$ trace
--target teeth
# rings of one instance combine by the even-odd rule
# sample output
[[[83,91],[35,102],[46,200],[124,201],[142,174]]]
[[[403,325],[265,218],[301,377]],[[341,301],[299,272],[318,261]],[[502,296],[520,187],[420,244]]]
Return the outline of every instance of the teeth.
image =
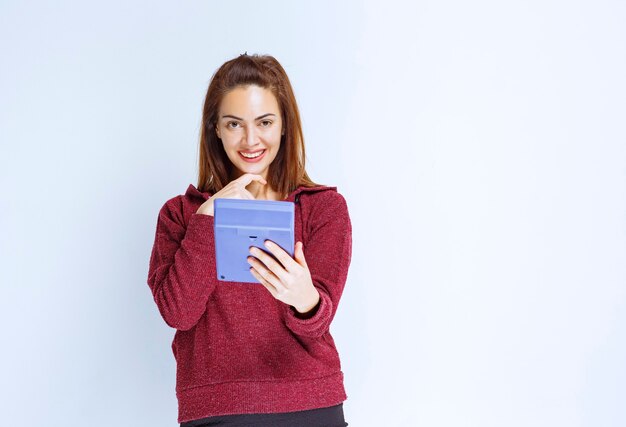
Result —
[[[249,158],[255,158],[263,154],[264,150],[262,150],[254,154],[249,154],[241,152],[240,152],[244,157]]]

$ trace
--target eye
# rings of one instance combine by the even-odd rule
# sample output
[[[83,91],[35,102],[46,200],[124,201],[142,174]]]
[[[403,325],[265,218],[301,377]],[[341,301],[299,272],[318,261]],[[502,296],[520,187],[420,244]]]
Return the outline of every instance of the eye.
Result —
[[[240,124],[237,122],[231,121],[226,124],[227,128],[233,129],[231,128],[234,128],[229,125],[233,124],[237,124],[236,125]]]
[[[272,121],[270,120],[264,120],[260,123],[266,123],[268,124],[263,126],[265,127],[269,127],[267,126],[271,125]]]

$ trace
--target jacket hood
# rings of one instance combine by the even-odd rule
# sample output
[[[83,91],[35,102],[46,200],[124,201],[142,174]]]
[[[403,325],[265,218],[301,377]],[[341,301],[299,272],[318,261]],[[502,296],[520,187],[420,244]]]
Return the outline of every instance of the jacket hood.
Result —
[[[300,193],[312,193],[322,191],[337,191],[337,187],[335,186],[317,185],[319,186],[309,187],[300,186],[292,191],[284,201],[297,202],[297,197],[298,199]],[[208,192],[201,192],[192,184],[190,184],[187,189],[185,195],[192,197],[200,198],[203,200],[207,200],[212,195]]]

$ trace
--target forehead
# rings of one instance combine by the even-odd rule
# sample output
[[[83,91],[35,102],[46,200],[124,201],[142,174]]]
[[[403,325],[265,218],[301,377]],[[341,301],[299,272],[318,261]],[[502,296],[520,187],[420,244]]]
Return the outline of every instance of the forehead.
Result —
[[[227,114],[232,114],[241,117],[249,115],[254,116],[258,114],[269,113],[273,113],[278,114],[279,108],[276,98],[270,90],[254,85],[240,86],[233,89],[224,96],[220,104],[220,115]]]

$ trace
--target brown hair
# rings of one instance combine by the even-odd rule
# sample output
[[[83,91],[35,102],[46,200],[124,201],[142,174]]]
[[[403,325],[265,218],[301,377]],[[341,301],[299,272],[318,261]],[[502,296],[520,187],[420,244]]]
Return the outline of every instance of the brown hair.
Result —
[[[300,117],[294,93],[286,72],[276,59],[269,55],[250,55],[246,53],[224,63],[214,74],[210,82],[204,103],[199,148],[199,163],[198,190],[214,194],[232,180],[233,164],[227,156],[222,144],[215,131],[219,106],[224,96],[233,89],[240,86],[256,85],[271,91],[277,100],[282,118],[284,133],[281,137],[280,148],[274,160],[269,166],[267,180],[272,189],[286,195],[300,186],[310,187],[318,185],[310,179],[305,169],[305,149]]]

